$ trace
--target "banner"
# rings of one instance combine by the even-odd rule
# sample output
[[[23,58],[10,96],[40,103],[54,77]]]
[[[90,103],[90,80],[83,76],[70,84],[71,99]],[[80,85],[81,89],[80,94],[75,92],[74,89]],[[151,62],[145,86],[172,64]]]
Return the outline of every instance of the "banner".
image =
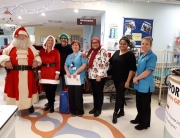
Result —
[[[175,78],[172,76],[171,75],[169,84],[168,89],[167,102],[165,114],[165,130],[168,131],[169,134],[174,138],[180,138],[180,80],[179,83],[176,79],[172,79]],[[166,137],[165,135],[164,137]]]
[[[119,44],[118,40],[119,42],[118,37],[118,24],[109,24],[108,36],[108,40],[107,49],[109,51],[114,51],[119,50]]]
[[[141,43],[141,39],[147,36],[151,36],[152,37],[153,24],[153,20],[145,19],[128,18],[127,18],[124,18],[123,34],[124,35],[132,35],[132,39],[136,42],[136,47],[140,47]]]

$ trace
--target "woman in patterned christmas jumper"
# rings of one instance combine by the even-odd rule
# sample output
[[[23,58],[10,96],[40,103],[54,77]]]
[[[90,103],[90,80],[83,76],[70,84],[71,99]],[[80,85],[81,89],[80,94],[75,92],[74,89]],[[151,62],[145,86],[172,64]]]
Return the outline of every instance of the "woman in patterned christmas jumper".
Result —
[[[87,58],[88,56],[88,76],[90,80],[91,84],[91,85],[93,92],[94,108],[88,113],[90,114],[94,114],[94,117],[100,116],[103,103],[104,95],[103,91],[104,85],[106,81],[107,75],[107,70],[109,66],[109,60],[107,51],[100,46],[100,42],[99,38],[95,38],[97,37],[93,38],[92,37],[91,44],[91,48],[88,53]]]
[[[39,79],[40,79],[39,83],[43,84],[48,102],[48,104],[46,108],[43,110],[50,110],[50,113],[53,113],[54,111],[54,105],[55,93],[57,85],[58,84],[60,83],[59,77],[60,71],[60,54],[57,49],[54,49],[55,43],[55,39],[53,36],[49,35],[45,40],[43,44],[43,48],[40,51],[40,56],[42,60],[43,63],[40,70],[39,71]]]

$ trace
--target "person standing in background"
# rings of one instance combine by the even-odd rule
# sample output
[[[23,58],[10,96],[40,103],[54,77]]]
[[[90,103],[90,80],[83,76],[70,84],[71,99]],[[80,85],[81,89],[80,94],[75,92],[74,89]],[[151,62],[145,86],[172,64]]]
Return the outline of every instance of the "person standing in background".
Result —
[[[57,49],[54,49],[55,43],[55,39],[53,36],[49,35],[45,40],[43,44],[43,49],[40,50],[40,56],[42,60],[42,65],[39,71],[39,83],[43,84],[44,90],[45,88],[46,97],[48,101],[48,104],[44,110],[50,110],[50,113],[53,113],[54,111],[54,103],[55,95],[57,84],[61,83],[60,82],[59,80],[60,68],[60,55]]]
[[[112,79],[113,79],[116,90],[116,99],[112,122],[115,123],[113,124],[117,123],[117,118],[123,116],[124,116],[124,112],[125,92],[128,87],[129,89],[130,82],[132,79],[135,73],[136,69],[136,59],[134,53],[128,50],[128,46],[130,45],[130,41],[129,38],[125,37],[122,37],[119,42],[119,49],[121,50],[117,50],[110,59],[110,63],[112,71]]]
[[[91,85],[93,93],[94,108],[90,111],[89,110],[89,114],[94,114],[94,117],[98,117],[101,113],[104,97],[104,93],[103,91],[105,83],[107,79],[107,71],[109,67],[109,59],[107,51],[105,49],[101,48],[100,42],[99,38],[95,37],[91,39],[91,48],[88,53],[87,55],[88,59],[88,76],[90,80]]]
[[[60,34],[59,36],[61,43],[56,43],[55,48],[59,51],[61,60],[61,65],[60,63],[61,68],[60,73],[61,71],[60,78],[61,76],[62,89],[63,91],[66,87],[65,80],[64,81],[64,76],[66,73],[64,69],[64,64],[66,59],[68,55],[73,53],[72,49],[70,44],[68,44],[69,38],[69,36],[65,33]]]
[[[153,73],[156,66],[157,58],[157,56],[153,53],[151,49],[152,47],[152,43],[153,39],[150,37],[146,37],[142,39],[141,43],[141,47],[143,51],[143,56],[142,54],[138,61],[137,72],[133,80],[134,84],[134,88],[136,89],[136,101],[137,115],[135,119],[130,121],[133,124],[139,124],[134,128],[137,130],[148,129],[146,128],[150,127],[151,111],[151,96],[155,89]]]
[[[87,65],[87,58],[83,58],[81,53],[80,50],[80,42],[76,40],[74,40],[71,45],[72,45],[72,47],[73,53],[67,56],[64,67],[66,72],[67,77],[72,77],[76,78],[77,75],[80,75],[81,85],[68,85],[68,92],[69,96],[70,110],[71,115],[73,116],[77,115],[81,117],[84,113],[83,104],[83,96],[84,82],[86,78],[86,74],[85,70]]]

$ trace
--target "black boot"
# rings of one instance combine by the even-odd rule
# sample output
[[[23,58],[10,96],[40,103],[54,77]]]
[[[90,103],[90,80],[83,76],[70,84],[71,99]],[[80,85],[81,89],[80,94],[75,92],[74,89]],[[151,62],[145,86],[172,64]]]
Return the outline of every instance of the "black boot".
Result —
[[[49,104],[50,103],[47,103],[43,106],[47,107]]]
[[[96,110],[95,114],[94,112],[94,117],[98,117],[101,113],[101,111],[100,110]]]
[[[53,113],[54,111],[54,105],[52,106],[50,106],[50,113]]]
[[[50,105],[49,103],[46,107],[45,109],[44,107],[44,111],[46,111],[50,109]]]
[[[29,113],[34,113],[34,109],[33,105],[28,109]]]
[[[93,114],[97,111],[96,110],[94,107],[90,112],[89,110],[89,114]]]
[[[115,112],[114,111],[113,116],[112,123],[116,124],[117,122],[117,113]]]
[[[117,118],[121,117],[125,115],[124,110],[125,109],[121,109],[117,115]]]

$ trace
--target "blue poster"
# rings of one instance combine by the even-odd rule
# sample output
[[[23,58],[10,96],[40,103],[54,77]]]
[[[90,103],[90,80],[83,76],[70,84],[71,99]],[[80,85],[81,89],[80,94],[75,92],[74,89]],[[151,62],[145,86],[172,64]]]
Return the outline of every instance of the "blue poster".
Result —
[[[127,18],[124,18],[123,34],[124,35],[132,35],[133,40],[136,42],[136,46],[139,47],[141,44],[141,39],[147,36],[153,37],[152,36],[153,24],[153,20],[145,19],[128,18]]]

